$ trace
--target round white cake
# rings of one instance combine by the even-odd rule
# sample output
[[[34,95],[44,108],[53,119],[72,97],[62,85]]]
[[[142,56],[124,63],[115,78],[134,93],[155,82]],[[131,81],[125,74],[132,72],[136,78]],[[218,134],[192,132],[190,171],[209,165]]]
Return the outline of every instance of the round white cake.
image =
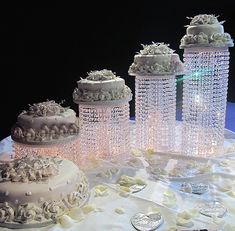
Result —
[[[89,188],[87,179],[82,171],[71,161],[56,157],[38,156],[31,157],[26,157],[10,162],[0,163],[0,226],[11,228],[19,228],[40,227],[48,225],[56,221],[58,217],[64,214],[71,208],[77,206],[82,207],[89,197]]]
[[[161,43],[153,43],[149,45],[142,45],[144,50],[140,50],[138,54],[134,56],[134,61],[131,65],[128,71],[130,75],[148,76],[177,75],[183,74],[184,70],[184,68],[182,62],[181,62],[178,54],[174,53],[174,50],[170,49],[167,44]]]
[[[78,104],[87,103],[95,103],[97,104],[102,103],[122,101],[130,101],[132,97],[131,91],[129,87],[125,85],[125,80],[115,75],[112,71],[104,69],[100,71],[91,71],[85,79],[82,79],[77,82],[78,87],[74,90],[73,95],[74,102]]]
[[[13,140],[20,143],[31,144],[46,144],[61,141],[74,136],[78,135],[78,122],[75,111],[71,109],[62,107],[60,104],[55,103],[55,101],[48,101],[40,103],[34,104],[29,107],[28,111],[24,111],[17,117],[17,123],[13,127],[11,132],[11,136]]]
[[[181,40],[180,48],[185,49],[183,48],[200,47],[231,47],[234,45],[232,40],[230,34],[224,32],[224,28],[222,24],[224,23],[224,21],[220,22],[218,21],[217,17],[213,15],[204,14],[200,14],[188,19],[191,19],[190,25],[187,25],[186,33]]]

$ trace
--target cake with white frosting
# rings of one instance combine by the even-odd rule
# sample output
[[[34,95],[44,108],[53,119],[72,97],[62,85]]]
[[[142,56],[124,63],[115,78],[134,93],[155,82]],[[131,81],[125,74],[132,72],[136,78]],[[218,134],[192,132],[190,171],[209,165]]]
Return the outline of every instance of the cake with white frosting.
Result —
[[[78,81],[77,83],[78,87],[74,90],[73,95],[74,102],[78,104],[87,103],[96,103],[103,102],[103,103],[119,101],[126,101],[124,100],[130,101],[132,97],[131,91],[129,87],[125,85],[125,80],[115,75],[112,71],[104,69],[100,71],[93,71],[89,72],[87,77]]]
[[[48,101],[39,103],[30,105],[28,110],[21,113],[18,117],[17,122],[13,127],[11,132],[11,136],[13,140],[20,143],[31,144],[47,144],[59,142],[77,136],[78,132],[78,122],[75,111],[71,109],[63,107],[59,104],[54,101]]]
[[[214,15],[204,14],[200,14],[193,17],[188,17],[188,19],[191,19],[190,25],[187,25],[186,33],[181,40],[180,48],[185,49],[183,48],[199,47],[197,46],[204,47],[231,47],[234,45],[232,40],[230,34],[224,32],[224,28],[222,24],[226,21],[223,21],[219,22],[217,18],[219,18],[218,17]]]
[[[183,74],[183,70],[184,70],[182,62],[181,62],[178,54],[174,53],[174,50],[170,49],[168,44],[160,43],[153,43],[149,45],[143,45],[142,44],[143,48],[138,54],[134,56],[134,61],[131,65],[128,72],[131,75],[149,76],[154,75],[178,75]]]
[[[55,223],[58,218],[64,214],[66,214],[71,207],[82,207],[89,197],[89,188],[87,179],[83,172],[73,163],[69,160],[61,159],[57,157],[37,156],[26,157],[9,162],[0,163],[0,226],[11,228],[21,228],[40,227]]]

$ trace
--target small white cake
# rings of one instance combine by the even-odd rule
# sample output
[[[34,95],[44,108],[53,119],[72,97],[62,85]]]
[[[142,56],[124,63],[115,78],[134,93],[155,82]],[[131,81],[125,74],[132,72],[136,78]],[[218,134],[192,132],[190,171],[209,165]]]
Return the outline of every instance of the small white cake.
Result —
[[[27,111],[23,111],[17,118],[17,123],[13,127],[11,132],[11,136],[13,140],[20,143],[29,144],[50,144],[62,141],[66,139],[78,135],[78,123],[75,111],[71,109],[62,107],[62,106],[54,101],[47,101],[31,105]]]
[[[152,76],[171,75],[178,75],[183,74],[184,69],[183,66],[182,62],[181,62],[178,54],[174,53],[174,50],[170,49],[167,44],[161,43],[153,43],[149,45],[143,45],[142,44],[143,48],[138,54],[134,56],[134,61],[131,65],[129,69],[129,74],[134,76],[138,75],[143,76],[149,76],[154,75]]]
[[[74,90],[73,95],[74,102],[78,104],[86,103],[90,103],[94,102],[95,104],[111,102],[120,101],[131,101],[132,95],[130,88],[125,84],[125,80],[115,75],[112,71],[104,69],[100,71],[91,71],[85,79],[82,79],[77,82],[78,87]]]
[[[181,40],[180,48],[185,49],[183,48],[199,47],[197,46],[204,47],[231,47],[234,45],[232,40],[230,34],[224,32],[224,28],[222,24],[224,23],[224,21],[220,22],[218,21],[217,17],[213,15],[204,14],[200,14],[198,15],[190,19],[191,19],[190,25],[187,25],[186,33]]]

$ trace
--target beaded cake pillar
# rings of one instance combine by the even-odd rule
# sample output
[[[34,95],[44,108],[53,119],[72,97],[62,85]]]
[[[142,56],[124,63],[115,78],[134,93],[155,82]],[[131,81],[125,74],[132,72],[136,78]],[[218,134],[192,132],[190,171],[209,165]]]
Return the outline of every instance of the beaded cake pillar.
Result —
[[[78,120],[75,111],[71,109],[62,107],[62,106],[54,101],[48,101],[39,103],[30,105],[28,111],[24,111],[18,116],[16,124],[12,128],[11,133],[11,137],[15,143],[13,144],[14,150],[15,158],[19,158],[28,155],[41,155],[60,156],[75,162],[77,162],[78,154],[77,156],[78,142]]]
[[[191,18],[190,25],[187,26],[187,32],[181,40],[180,48],[184,50],[184,60],[186,73],[183,84],[183,120],[182,143],[182,152],[186,155],[193,155],[208,156],[223,152],[225,119],[227,96],[229,65],[229,54],[228,47],[233,47],[233,41],[228,33],[224,33],[223,22],[219,22],[217,18],[213,15],[202,14]]]
[[[124,79],[118,77],[111,71],[105,69],[100,71],[91,71],[86,78],[77,82],[78,86],[73,93],[73,98],[75,103],[79,104],[80,137],[81,152],[83,156],[84,160],[94,157],[104,159],[117,159],[120,157],[125,158],[130,151],[129,148],[130,141],[129,114],[129,102],[132,97],[131,89],[125,85]]]
[[[161,43],[154,43],[150,45],[143,45],[143,50],[140,51],[139,54],[135,55],[133,64],[129,67],[129,74],[135,76],[135,106],[136,128],[136,144],[139,149],[143,150],[148,149],[152,149],[155,151],[164,151],[168,152],[174,150],[175,142],[176,105],[176,75],[183,73],[183,66],[177,54],[165,44]]]

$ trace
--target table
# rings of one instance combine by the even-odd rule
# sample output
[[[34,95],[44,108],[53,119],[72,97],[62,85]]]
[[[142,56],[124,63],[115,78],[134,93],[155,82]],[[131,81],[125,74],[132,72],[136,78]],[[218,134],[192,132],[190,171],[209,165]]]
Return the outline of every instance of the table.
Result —
[[[135,230],[130,223],[130,219],[135,213],[140,212],[146,213],[160,211],[164,219],[164,224],[157,229],[163,231],[203,229],[232,231],[235,230],[235,164],[235,133],[229,130],[225,130],[225,138],[224,153],[215,158],[204,158],[188,157],[186,158],[178,153],[173,154],[155,153],[150,149],[145,152],[141,152],[135,149],[132,142],[132,156],[125,163],[119,162],[99,161],[92,163],[95,165],[84,171],[89,179],[91,190],[91,195],[89,200],[87,209],[81,221],[75,220],[66,215],[61,218],[60,223],[55,225],[39,229],[28,229],[29,231],[34,230],[47,231],[77,230],[90,231],[104,231],[108,230],[117,231],[128,231]],[[116,183],[120,177],[126,175],[140,179],[146,183],[146,187],[142,190],[136,193],[126,193],[120,190]],[[209,217],[202,215],[199,211],[201,206],[205,206],[205,204],[214,201],[219,202],[228,210],[223,218]],[[183,182],[190,183],[203,183],[209,187],[208,193],[201,195],[184,192],[180,190],[181,186]],[[11,139],[8,137],[0,143],[0,157],[7,156],[12,149],[11,144]],[[105,189],[106,193],[97,196],[97,186],[103,185]],[[131,125],[131,133],[134,141],[135,128],[135,124],[132,120]],[[180,123],[178,123],[177,131],[180,131]],[[9,230],[4,228],[0,228],[1,231]]]

